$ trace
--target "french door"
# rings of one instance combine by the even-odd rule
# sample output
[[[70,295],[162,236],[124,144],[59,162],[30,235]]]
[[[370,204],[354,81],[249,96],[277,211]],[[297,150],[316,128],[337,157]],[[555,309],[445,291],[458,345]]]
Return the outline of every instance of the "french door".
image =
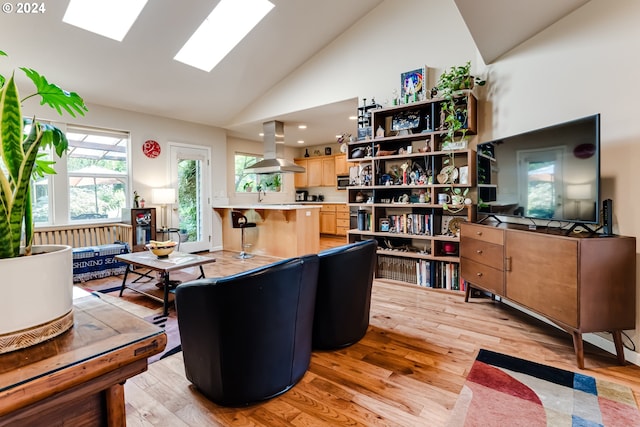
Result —
[[[173,143],[169,143],[170,157],[171,186],[177,189],[177,202],[171,212],[171,224],[178,224],[181,238],[180,251],[190,253],[211,250],[211,223],[210,192],[210,150],[204,147]]]

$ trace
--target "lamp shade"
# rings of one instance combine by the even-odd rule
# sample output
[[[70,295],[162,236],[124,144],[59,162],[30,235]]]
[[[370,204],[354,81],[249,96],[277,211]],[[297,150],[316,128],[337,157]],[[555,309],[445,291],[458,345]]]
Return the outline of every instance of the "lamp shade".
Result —
[[[571,184],[567,186],[566,191],[566,195],[568,199],[579,200],[583,200],[592,198],[591,191],[591,184]]]
[[[176,199],[176,193],[175,189],[171,188],[153,188],[151,195],[151,203],[161,205],[171,204],[175,203]]]

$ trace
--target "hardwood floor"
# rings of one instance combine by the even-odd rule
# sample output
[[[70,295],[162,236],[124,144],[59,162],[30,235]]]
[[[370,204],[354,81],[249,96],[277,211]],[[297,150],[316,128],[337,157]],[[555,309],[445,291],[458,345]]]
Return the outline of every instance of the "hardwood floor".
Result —
[[[486,298],[475,298],[469,303],[464,303],[462,293],[436,291],[376,279],[373,288],[370,327],[365,337],[355,345],[342,350],[314,352],[309,370],[299,383],[283,395],[258,405],[242,408],[226,408],[215,405],[203,397],[185,378],[181,352],[152,364],[147,371],[129,380],[125,385],[126,410],[128,426],[385,426],[444,426],[478,350],[485,348],[577,372],[571,336],[505,305]],[[615,357],[585,342],[585,374],[631,386],[638,400],[640,396],[640,367],[634,365],[618,366]],[[249,260],[236,260],[231,253],[215,252],[217,262],[207,267],[207,275],[226,275],[272,261],[267,257],[255,257]],[[336,243],[323,239],[326,248]],[[122,300],[114,302],[130,309]]]

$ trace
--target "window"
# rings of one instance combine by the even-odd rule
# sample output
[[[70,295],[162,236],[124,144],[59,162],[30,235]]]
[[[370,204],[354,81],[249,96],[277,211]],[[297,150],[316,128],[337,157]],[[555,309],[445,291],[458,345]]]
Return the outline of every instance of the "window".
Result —
[[[121,208],[126,207],[128,178],[128,157],[127,148],[130,134],[123,132],[103,130],[68,125],[66,129],[66,135],[69,142],[69,150],[62,160],[54,156],[56,173],[35,181],[33,195],[34,217],[36,224],[53,223],[58,224],[77,221],[120,220]],[[56,203],[50,203],[52,194],[56,195]]]
[[[246,173],[245,169],[262,160],[262,157],[256,156],[251,154],[235,153],[235,193],[246,193],[262,191],[275,192],[280,192],[281,188],[282,178],[281,173],[265,174]]]

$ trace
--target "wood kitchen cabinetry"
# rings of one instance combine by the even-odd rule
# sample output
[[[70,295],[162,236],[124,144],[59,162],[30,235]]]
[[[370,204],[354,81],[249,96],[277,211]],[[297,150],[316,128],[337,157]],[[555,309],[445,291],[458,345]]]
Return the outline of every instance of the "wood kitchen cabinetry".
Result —
[[[344,154],[340,155],[336,155],[334,161],[335,159],[335,174],[338,175],[349,175],[349,165],[346,160],[346,156],[347,155]]]
[[[332,204],[323,204],[320,210],[320,234],[336,234],[336,205]]]
[[[346,236],[350,226],[350,217],[349,206],[346,204],[340,204],[336,206],[336,235]]]
[[[504,298],[542,316],[572,334],[578,367],[584,368],[582,333],[612,331],[618,361],[624,365],[624,358],[621,331],[635,328],[635,287],[636,243],[633,237],[618,236],[612,237],[566,236],[547,229],[543,231],[530,231],[521,226],[501,224],[497,227],[489,225],[471,224],[461,224],[461,277],[468,282],[465,300],[468,301],[470,289],[476,288]]]
[[[338,155],[336,156],[321,156],[298,159],[294,159],[294,162],[307,170],[303,173],[296,173],[294,176],[294,184],[296,188],[319,187],[336,187],[337,183],[336,176],[339,174],[348,174],[348,168],[341,165],[337,158],[341,157],[346,165],[345,155]],[[337,171],[339,166],[340,172]]]

